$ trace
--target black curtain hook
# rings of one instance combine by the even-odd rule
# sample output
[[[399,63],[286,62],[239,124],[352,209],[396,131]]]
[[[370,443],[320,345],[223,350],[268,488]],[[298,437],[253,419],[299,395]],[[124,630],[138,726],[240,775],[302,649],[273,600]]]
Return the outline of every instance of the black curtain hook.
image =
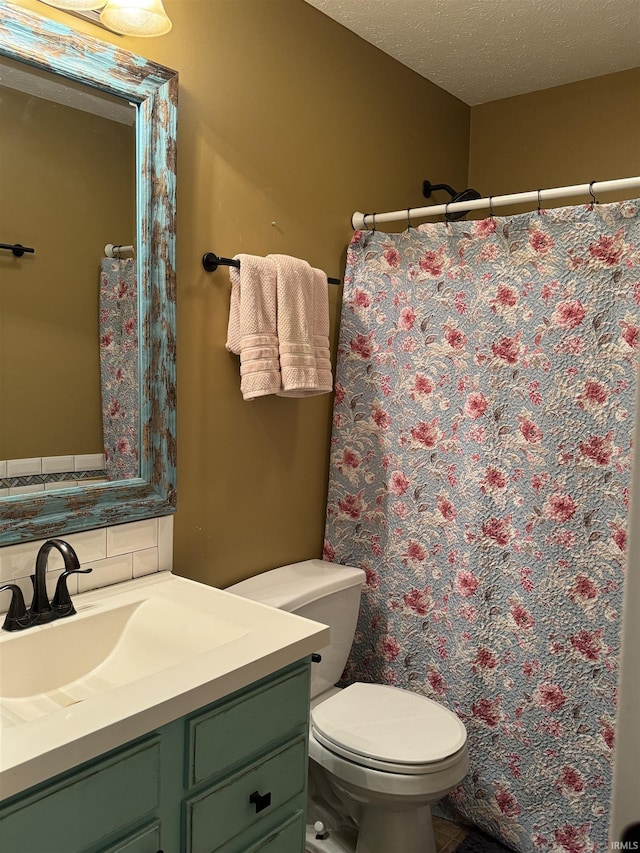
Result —
[[[449,222],[448,210],[449,204],[452,202],[449,202],[445,204],[445,214],[444,214],[446,222]]]
[[[541,189],[538,189],[537,192],[538,203],[537,207],[537,211],[538,215],[541,215]]]
[[[489,204],[490,214],[490,218],[494,219],[494,213],[493,204],[492,202],[493,196],[489,196]]]
[[[588,190],[592,200],[591,203],[591,209],[593,210],[594,205],[599,203],[592,190],[593,185],[596,181],[595,180],[590,182]]]
[[[407,208],[407,228],[408,230],[412,228],[412,225],[410,216],[410,212],[411,208]]]
[[[374,213],[372,214],[373,220],[372,232],[375,233],[376,231],[376,225],[375,221],[376,213]]]

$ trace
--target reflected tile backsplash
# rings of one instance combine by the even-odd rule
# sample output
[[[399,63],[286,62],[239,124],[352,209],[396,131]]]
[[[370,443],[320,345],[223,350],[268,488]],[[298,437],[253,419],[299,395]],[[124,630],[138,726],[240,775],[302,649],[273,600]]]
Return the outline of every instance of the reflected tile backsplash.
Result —
[[[96,453],[4,460],[0,460],[0,497],[33,493],[55,489],[74,487],[81,481],[85,485],[90,483],[109,482],[105,469],[105,458],[103,453]]]

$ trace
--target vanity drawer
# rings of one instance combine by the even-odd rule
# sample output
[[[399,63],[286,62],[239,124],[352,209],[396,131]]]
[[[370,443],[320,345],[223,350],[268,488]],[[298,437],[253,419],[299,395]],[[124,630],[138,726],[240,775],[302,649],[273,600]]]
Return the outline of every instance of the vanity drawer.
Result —
[[[215,853],[236,853],[240,850],[244,853],[300,853],[304,848],[306,827],[304,810],[300,809],[294,813],[292,817],[277,825],[273,830],[269,831],[258,841],[253,844],[237,837]]]
[[[236,698],[190,720],[188,728],[189,758],[187,786],[192,787],[239,764],[276,743],[285,739],[301,729],[306,730],[308,726],[310,673],[308,664],[282,677]]]
[[[228,778],[201,794],[185,802],[186,853],[211,853],[218,850],[236,836],[251,829],[295,797],[305,792],[307,747],[306,738],[302,736],[247,769]],[[255,791],[262,798],[268,798],[269,804],[264,799],[257,805],[250,801]],[[234,850],[233,843],[224,850]]]
[[[38,792],[23,798],[16,804],[0,811],[2,840],[0,849],[17,853],[78,853],[99,844],[142,817],[158,809],[159,799],[160,739],[146,740],[134,747],[118,753],[109,759],[97,762],[55,784],[42,788]]]
[[[158,853],[161,845],[160,824],[157,820],[153,824],[127,836],[118,842],[110,844],[99,852],[101,853]]]

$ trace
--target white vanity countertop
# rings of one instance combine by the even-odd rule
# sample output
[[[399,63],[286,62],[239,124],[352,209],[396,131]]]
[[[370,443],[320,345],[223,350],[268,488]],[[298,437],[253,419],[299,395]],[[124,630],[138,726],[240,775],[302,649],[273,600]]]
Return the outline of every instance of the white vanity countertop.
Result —
[[[327,626],[164,572],[73,597],[78,615],[15,633],[0,631],[0,801],[16,794],[242,688],[326,646],[330,638]]]

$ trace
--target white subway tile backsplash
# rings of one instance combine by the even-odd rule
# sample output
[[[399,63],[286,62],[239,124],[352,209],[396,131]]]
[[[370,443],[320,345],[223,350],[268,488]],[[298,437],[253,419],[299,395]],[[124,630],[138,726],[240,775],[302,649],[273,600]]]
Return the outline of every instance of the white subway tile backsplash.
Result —
[[[171,571],[173,567],[173,539],[174,519],[174,515],[163,516],[158,518],[158,571]]]
[[[82,564],[82,568],[92,568],[91,574],[78,574],[78,589],[80,593],[96,588],[114,584],[133,579],[133,553],[128,553],[98,561],[90,561],[90,564]]]
[[[19,578],[24,577],[28,578],[35,570],[35,562],[37,553],[44,540],[39,541],[24,543],[6,546],[0,549],[0,583],[14,582]]]
[[[106,549],[106,528],[99,528],[67,535],[61,537],[72,546],[76,553],[81,564],[94,560],[102,560],[107,556]],[[62,556],[57,549],[52,549],[49,554],[49,560],[48,564],[50,568],[55,569],[60,568],[64,565]]]
[[[153,573],[158,571],[158,548],[150,548],[139,551],[133,552],[133,576],[134,578]]]
[[[74,455],[64,455],[62,456],[42,457],[42,474],[64,473],[76,470],[74,467]]]
[[[7,460],[7,466],[6,477],[17,477],[41,474],[42,466],[42,461],[40,457],[35,458],[15,459]]]
[[[154,518],[115,526],[107,528],[107,557],[158,546],[158,520]]]
[[[71,594],[117,583],[157,571],[170,571],[172,567],[173,515],[105,528],[101,528],[60,536],[72,546],[78,555],[82,568],[92,568],[92,573],[85,575],[73,575],[68,578],[68,587]],[[22,589],[28,607],[32,594],[30,575],[34,573],[37,554],[45,539],[0,548],[0,583],[17,583]],[[56,549],[49,551],[47,585],[50,597],[54,594],[56,581],[63,567],[62,557]],[[0,613],[7,610],[11,598],[8,594],[0,597]]]

